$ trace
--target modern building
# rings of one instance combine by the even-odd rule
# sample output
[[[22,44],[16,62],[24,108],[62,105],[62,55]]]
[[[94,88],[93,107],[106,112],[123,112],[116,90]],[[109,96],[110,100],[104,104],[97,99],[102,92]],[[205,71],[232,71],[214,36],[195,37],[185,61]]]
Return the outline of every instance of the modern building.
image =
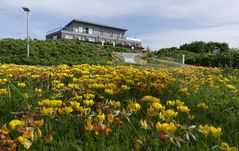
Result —
[[[125,37],[125,32],[126,34],[127,29],[120,28],[111,26],[94,23],[80,20],[73,19],[73,20],[63,27],[60,27],[51,31],[47,32],[46,39],[51,39],[55,40],[60,39],[72,39],[91,42],[100,43],[103,45],[105,44],[120,45],[132,47],[138,49],[142,49],[141,41],[140,39],[130,38]]]

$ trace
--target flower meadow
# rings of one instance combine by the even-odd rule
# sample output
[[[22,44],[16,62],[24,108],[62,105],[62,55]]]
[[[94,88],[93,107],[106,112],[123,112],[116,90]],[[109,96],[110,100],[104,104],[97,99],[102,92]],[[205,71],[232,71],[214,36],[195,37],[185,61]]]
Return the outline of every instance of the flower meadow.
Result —
[[[238,89],[239,81],[237,74],[229,74],[221,69],[216,68],[194,67],[166,68],[151,68],[127,66],[109,65],[104,66],[83,64],[71,66],[63,65],[47,67],[8,64],[0,65],[0,151],[29,150],[53,151],[82,150],[105,150],[109,151],[122,150],[208,150],[237,151],[239,144],[239,93]]]

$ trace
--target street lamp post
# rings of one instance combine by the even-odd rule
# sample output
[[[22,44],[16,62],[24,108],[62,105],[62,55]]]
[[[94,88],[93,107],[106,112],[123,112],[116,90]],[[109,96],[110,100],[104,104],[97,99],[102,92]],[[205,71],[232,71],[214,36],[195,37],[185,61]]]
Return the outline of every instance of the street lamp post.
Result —
[[[29,8],[25,7],[23,7],[23,9],[26,13],[27,11],[27,56],[29,59],[29,48],[30,50],[29,45],[29,31],[28,22],[28,18],[30,10]]]

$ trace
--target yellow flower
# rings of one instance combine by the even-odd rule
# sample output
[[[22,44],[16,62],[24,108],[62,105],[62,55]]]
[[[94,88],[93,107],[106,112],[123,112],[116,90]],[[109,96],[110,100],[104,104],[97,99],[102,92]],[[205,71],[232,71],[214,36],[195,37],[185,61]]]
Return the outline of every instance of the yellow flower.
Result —
[[[192,120],[196,117],[193,115],[188,115],[188,119],[191,120]]]
[[[176,101],[177,106],[183,106],[184,104],[184,102],[183,102],[178,99]]]
[[[168,132],[170,133],[174,133],[175,132],[177,128],[176,126],[173,122],[169,122],[171,123],[168,125]]]
[[[104,113],[102,114],[98,114],[97,116],[99,120],[100,124],[101,123],[105,120],[105,114]]]
[[[73,111],[72,107],[68,106],[65,107],[61,109],[67,114],[72,113],[70,112],[74,112]]]
[[[43,91],[41,91],[43,90],[39,88],[35,88],[37,89],[35,90],[38,97],[42,96]]]
[[[141,128],[146,130],[150,128],[149,127],[147,120],[145,120],[141,119],[139,122],[139,124]]]
[[[183,106],[179,105],[181,106],[177,106],[177,110],[181,112],[188,113],[190,112],[190,110],[187,106]]]
[[[83,95],[85,99],[89,99],[87,100],[91,99],[94,99],[95,95],[90,93],[85,94]]]
[[[168,102],[167,100],[167,105],[172,106],[176,105],[175,104],[175,101],[173,101],[169,100]]]
[[[130,89],[130,87],[126,85],[122,85],[121,88],[121,89],[126,91]]]
[[[221,135],[221,133],[222,129],[220,127],[216,128],[212,126],[210,126],[210,131],[211,131],[213,136],[217,138]]]
[[[204,103],[198,103],[197,106],[198,108],[205,109],[205,110],[208,109],[208,105],[207,105]]]
[[[141,107],[139,103],[131,103],[133,104],[129,104],[128,107],[131,111],[136,111],[140,110]]]
[[[114,90],[112,89],[105,89],[105,93],[111,95],[115,94],[114,93]]]
[[[106,62],[108,65],[112,65],[113,64],[112,61],[108,61]]]
[[[109,104],[115,108],[120,107],[121,103],[119,101],[115,101],[114,103],[114,101],[110,101]]]
[[[147,110],[147,114],[151,116],[157,116],[159,113],[157,110],[152,107],[149,107]]]
[[[76,85],[74,84],[68,84],[68,88],[72,89],[76,87]]]
[[[154,102],[154,104],[153,102],[151,106],[155,109],[157,110],[161,110],[161,111],[165,109],[164,105],[163,107],[159,102]]]
[[[76,110],[82,113],[86,112],[87,111],[91,109],[87,107],[83,107],[81,106],[76,109]]]
[[[58,89],[64,88],[65,84],[64,86],[64,83],[60,83],[56,85],[55,88]]]
[[[20,144],[22,144],[25,148],[29,149],[32,144],[32,142],[31,141],[27,139],[22,136],[19,136],[17,140],[18,140]]]
[[[26,86],[25,83],[21,82],[22,83],[17,83],[18,87],[25,87]]]
[[[17,128],[15,127],[20,127],[20,128],[25,126],[25,121],[19,120],[13,120],[9,122],[9,126],[13,129]]]
[[[37,120],[33,121],[33,124],[40,127],[41,126],[44,124],[44,119],[40,119],[42,120]]]
[[[62,110],[64,109],[58,108],[57,111],[60,115],[64,115],[65,112]]]
[[[109,123],[112,123],[114,119],[114,115],[112,113],[108,113],[110,114],[107,114],[107,119]]]
[[[76,109],[80,107],[80,103],[76,101],[70,101],[71,106]]]
[[[164,123],[162,124],[159,122],[157,122],[156,125],[156,129],[159,131],[163,131],[165,133],[174,133],[177,129],[176,125],[172,122],[171,121],[168,125],[168,123]]]
[[[184,93],[188,92],[188,88],[181,88],[177,91],[183,93]]]
[[[145,96],[141,99],[147,102],[160,102],[160,99],[152,96]]]
[[[229,143],[223,142],[220,144],[221,149],[224,151],[237,151],[237,148],[235,147],[231,147],[227,144]]]
[[[206,124],[205,126],[199,125],[198,128],[200,132],[204,134],[205,137],[207,137],[210,131],[210,127]]]
[[[0,84],[6,84],[8,80],[6,79],[0,79]]]
[[[41,106],[56,107],[58,107],[62,105],[62,100],[55,100],[43,99],[45,100],[38,101],[38,105]]]
[[[0,134],[8,135],[9,134],[9,130],[6,126],[6,123],[5,123],[0,130]]]
[[[90,106],[94,105],[94,101],[91,99],[89,100],[83,100],[83,104],[87,105],[85,106]]]
[[[236,88],[234,85],[228,84],[227,83],[226,87],[231,90],[235,90]]]
[[[52,107],[46,108],[45,105],[42,109],[43,116],[44,115],[51,115],[53,112],[53,108]]]
[[[23,137],[29,139],[33,139],[34,135],[34,128],[32,127],[27,127],[23,134]]]
[[[174,110],[169,109],[167,110],[162,112],[162,113],[165,119],[166,118],[167,119],[172,117],[176,117],[178,114],[179,113],[174,111]]]
[[[7,89],[0,89],[0,95],[7,95],[8,93]]]
[[[92,131],[93,129],[92,121],[92,117],[88,117],[85,121],[86,121],[86,125],[84,126],[84,130],[87,131]]]

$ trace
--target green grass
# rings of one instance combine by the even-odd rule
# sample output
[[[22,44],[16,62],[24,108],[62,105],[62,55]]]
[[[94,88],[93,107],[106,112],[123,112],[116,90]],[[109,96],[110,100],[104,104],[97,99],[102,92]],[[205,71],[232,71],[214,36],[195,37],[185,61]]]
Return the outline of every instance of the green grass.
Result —
[[[80,94],[93,93],[96,95],[95,104],[92,108],[92,112],[86,115],[75,113],[64,115],[55,114],[47,116],[42,115],[35,118],[39,119],[43,118],[45,122],[41,129],[44,137],[36,139],[30,149],[31,151],[66,151],[70,150],[75,151],[108,150],[119,151],[123,150],[127,151],[136,150],[136,146],[137,139],[140,146],[139,150],[154,151],[160,150],[171,151],[183,150],[184,151],[219,150],[218,147],[213,150],[214,146],[220,144],[220,142],[225,141],[233,146],[239,147],[239,107],[237,71],[236,69],[233,74],[227,71],[219,71],[215,69],[189,67],[191,68],[165,68],[158,71],[145,67],[143,68],[132,67],[106,66],[99,67],[87,66],[82,66],[75,68],[66,66],[56,67],[50,71],[56,75],[45,76],[50,70],[45,71],[40,69],[26,72],[20,70],[26,68],[17,66],[13,72],[12,67],[8,68],[0,67],[1,79],[5,78],[7,73],[12,71],[13,77],[8,77],[8,83],[0,85],[0,88],[7,88],[9,94],[5,95],[0,95],[0,125],[7,123],[13,119],[20,119],[29,112],[33,112],[42,111],[42,108],[38,106],[37,101],[48,98],[53,99],[60,99],[66,102],[71,98],[74,93]],[[203,125],[208,124],[222,128],[222,134],[220,138],[214,138],[211,134],[206,138],[194,128],[192,132],[197,139],[195,141],[191,136],[189,141],[186,141],[186,130],[178,128],[173,139],[182,139],[180,148],[174,144],[168,138],[165,142],[161,137],[162,134],[156,130],[155,123],[162,120],[158,116],[154,117],[148,115],[147,110],[151,104],[139,101],[146,95],[148,95],[160,98],[160,103],[168,108],[176,110],[176,107],[167,107],[167,101],[179,99],[185,103],[190,109],[190,114],[196,115],[194,120],[189,120],[186,113],[181,113],[173,120],[182,126]],[[112,132],[107,135],[102,133],[95,135],[93,131],[89,132],[84,131],[85,121],[85,117],[95,114],[99,114],[95,111],[100,108],[97,103],[105,103],[110,100],[116,100],[121,102],[121,106],[119,116],[125,124],[121,125],[114,122],[110,125]],[[115,90],[119,90],[122,84],[132,86],[130,90],[121,92],[114,95],[106,94],[104,89],[93,89],[88,86],[97,76],[102,77],[101,82],[107,80],[104,84],[113,83],[117,84]],[[68,84],[73,82],[73,78],[68,75],[74,73],[74,77],[83,80],[78,83],[81,88],[70,90],[67,88]],[[140,103],[141,107],[140,111],[129,113],[127,107],[132,101]],[[52,88],[54,87],[52,83],[53,79],[58,80],[65,84],[65,87],[55,92]],[[139,121],[146,118],[152,125],[151,129],[147,130],[140,128]],[[205,103],[210,107],[206,110],[198,109],[197,104],[201,102]],[[164,89],[158,88],[161,86],[151,87],[155,81],[165,85]],[[42,96],[36,96],[35,88],[42,88],[43,92]],[[38,79],[31,78],[30,72],[34,72],[41,75]],[[27,86],[23,88],[16,85],[19,82],[24,82]],[[227,88],[228,83],[234,85],[236,90],[232,90]],[[17,150],[26,150],[19,142]],[[180,92],[179,89],[187,87],[187,93]],[[90,70],[86,77],[80,72]],[[24,111],[24,114],[12,114],[12,112],[21,112]],[[51,135],[54,137],[52,141],[47,141]],[[15,131],[10,137],[18,136]],[[32,105],[31,110],[27,109],[27,105]],[[137,82],[141,82],[142,85],[137,86]],[[132,84],[127,80],[133,80]],[[107,75],[108,79],[103,76]],[[80,69],[77,73],[76,69]],[[167,74],[164,78],[163,74]],[[107,108],[104,112],[108,112]],[[122,76],[121,78],[116,76]]]

